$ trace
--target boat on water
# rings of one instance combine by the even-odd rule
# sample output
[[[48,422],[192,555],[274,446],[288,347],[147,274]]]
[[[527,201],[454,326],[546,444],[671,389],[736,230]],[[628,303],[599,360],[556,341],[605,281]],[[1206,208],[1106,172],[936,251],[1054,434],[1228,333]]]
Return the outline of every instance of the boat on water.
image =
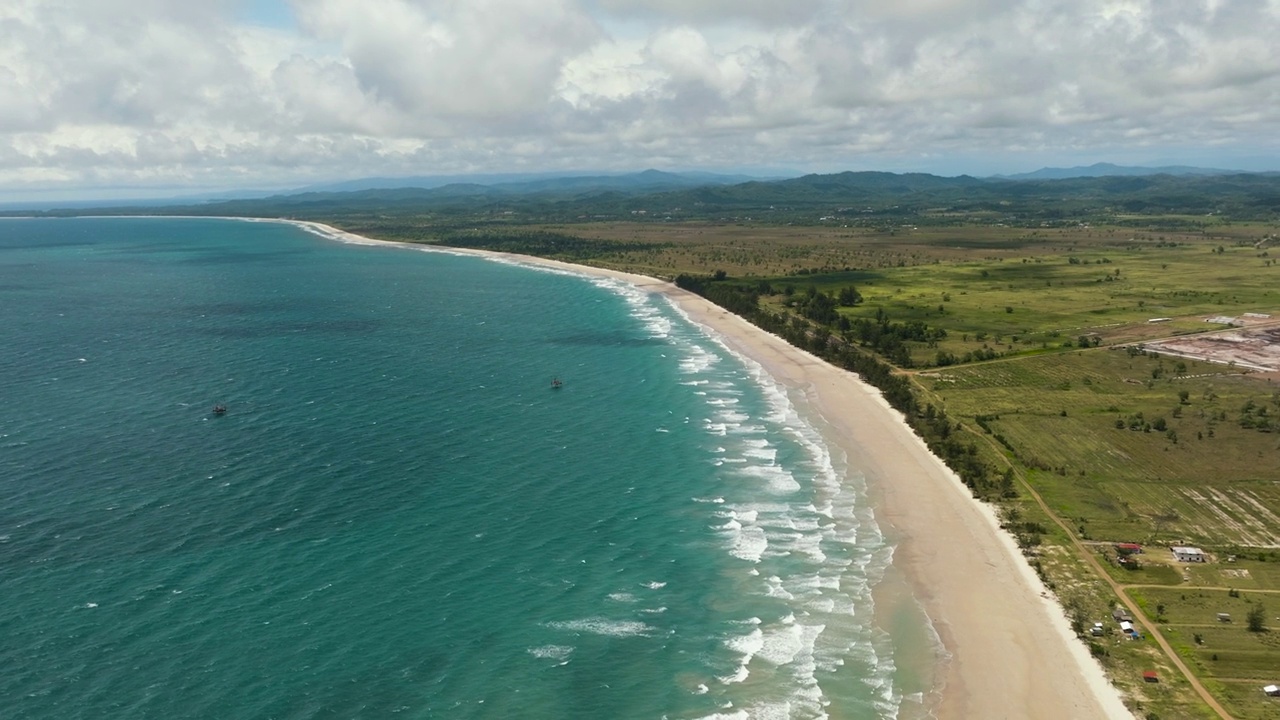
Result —
[[[562,381],[557,378],[553,378],[551,382],[551,389],[560,389],[563,385]]]
[[[219,403],[215,404],[212,411],[214,415],[224,415],[227,411],[227,407],[223,404]]]

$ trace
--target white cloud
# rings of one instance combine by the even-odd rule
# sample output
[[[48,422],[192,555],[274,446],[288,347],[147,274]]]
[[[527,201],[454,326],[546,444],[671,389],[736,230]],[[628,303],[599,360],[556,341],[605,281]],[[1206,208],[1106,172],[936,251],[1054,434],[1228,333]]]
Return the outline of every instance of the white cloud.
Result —
[[[648,166],[945,167],[947,158],[1047,158],[1137,159],[1221,148],[1277,154],[1280,98],[1280,2],[1255,0],[897,0],[767,0],[295,0],[293,27],[260,28],[241,21],[246,0],[8,0],[0,10],[0,190],[42,184],[137,183],[207,185],[286,184],[345,175],[524,169],[634,169]]]
[[[824,0],[788,0],[781,2],[774,0],[598,0],[598,7],[603,11],[627,17],[639,17],[663,23],[700,22],[704,23],[743,22],[763,24],[772,26],[805,24],[825,5]]]
[[[409,0],[317,0],[296,6],[304,28],[340,45],[348,58],[362,90],[388,102],[407,113],[467,119],[491,119],[539,109],[551,99],[564,62],[590,47],[600,34],[591,18],[563,0],[452,0],[444,2],[413,2]]]

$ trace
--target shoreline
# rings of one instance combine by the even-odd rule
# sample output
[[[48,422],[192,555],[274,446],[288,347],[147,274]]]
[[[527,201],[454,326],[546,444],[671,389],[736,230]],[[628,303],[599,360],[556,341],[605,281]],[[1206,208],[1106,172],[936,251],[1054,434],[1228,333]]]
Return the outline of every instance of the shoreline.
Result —
[[[848,460],[848,465],[865,471],[867,491],[882,530],[894,546],[893,567],[933,625],[943,650],[934,670],[934,687],[926,709],[939,720],[966,720],[972,718],[1134,718],[1098,664],[1072,632],[1064,612],[1019,551],[1011,535],[1001,529],[993,507],[974,499],[958,477],[937,458],[882,395],[851,372],[835,367],[693,293],[656,278],[523,255],[462,248],[444,248],[366,238],[315,222],[283,219],[227,218],[257,222],[284,222],[325,238],[351,244],[388,246],[479,257],[615,279],[666,297],[691,321],[734,352],[760,365]]]

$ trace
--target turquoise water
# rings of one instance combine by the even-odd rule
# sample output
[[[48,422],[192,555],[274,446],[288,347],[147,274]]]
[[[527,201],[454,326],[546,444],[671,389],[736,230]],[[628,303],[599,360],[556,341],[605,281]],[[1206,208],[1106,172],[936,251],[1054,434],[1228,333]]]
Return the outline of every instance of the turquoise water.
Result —
[[[892,557],[858,483],[768,378],[698,331],[664,301],[622,284],[442,253],[341,244],[283,224],[181,219],[80,219],[0,221],[0,588],[0,706],[10,718],[601,718],[895,718],[905,699],[893,638],[875,626],[871,591]]]

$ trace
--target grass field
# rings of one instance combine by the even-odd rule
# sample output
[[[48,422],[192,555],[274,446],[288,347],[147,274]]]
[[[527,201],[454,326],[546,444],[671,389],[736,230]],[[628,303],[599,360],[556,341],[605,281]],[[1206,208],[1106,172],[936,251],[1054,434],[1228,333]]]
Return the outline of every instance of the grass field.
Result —
[[[1248,401],[1280,410],[1280,401],[1269,386],[1224,366],[1186,360],[1184,373],[1164,372],[1152,379],[1152,371],[1171,366],[1169,359],[1111,349],[1097,349],[944,369],[921,377],[950,415],[972,421],[981,415],[1007,455],[1026,469],[1027,477],[1060,516],[1081,527],[1085,538],[1145,542],[1193,541],[1215,547],[1280,545],[1280,436],[1239,426],[1240,410]]]
[[[615,243],[634,242],[663,247],[626,256],[623,262],[633,269],[649,268],[657,275],[723,270],[735,277],[766,277],[793,276],[802,271],[824,271],[889,269],[946,263],[1019,263],[1026,258],[1126,252],[1160,252],[1181,247],[1210,251],[1222,244],[1224,255],[1267,251],[1253,247],[1280,230],[1280,226],[1262,223],[1232,223],[1213,218],[1192,218],[1195,229],[1160,230],[1161,218],[1143,218],[1147,227],[1097,227],[1076,223],[1053,228],[1008,226],[1001,224],[950,222],[934,226],[909,224],[875,228],[847,227],[838,222],[816,222],[803,226],[762,224],[743,220],[715,223],[632,222],[537,226],[541,228]],[[1187,219],[1167,218],[1182,227]]]
[[[1205,316],[1256,312],[1280,315],[1280,265],[1251,248],[1233,247],[1218,254],[1216,245],[1202,243],[1143,249],[1066,249],[1067,254],[1049,255],[1039,254],[979,261],[940,261],[927,265],[818,274],[802,278],[771,278],[772,283],[814,284],[820,290],[836,292],[844,286],[855,285],[864,297],[863,305],[846,311],[852,316],[869,317],[882,310],[896,321],[918,321],[947,330],[948,338],[934,347],[919,347],[912,357],[919,363],[930,363],[939,350],[959,355],[986,348],[1004,354],[1020,354],[1079,346],[1081,338],[1101,344],[1139,341],[1222,328],[1203,322]]]
[[[1221,689],[1220,695],[1237,719],[1274,718],[1280,711],[1280,700],[1265,696],[1260,689],[1265,685],[1280,682],[1280,667],[1275,661],[1280,649],[1280,594],[1243,591],[1233,594],[1228,590],[1197,590],[1143,588],[1130,590],[1131,594],[1149,616],[1155,618],[1166,631],[1165,635],[1185,659],[1191,663],[1201,677]],[[1260,632],[1250,632],[1245,619],[1250,610],[1261,604],[1269,629]],[[1230,622],[1218,621],[1217,613],[1230,614]]]

